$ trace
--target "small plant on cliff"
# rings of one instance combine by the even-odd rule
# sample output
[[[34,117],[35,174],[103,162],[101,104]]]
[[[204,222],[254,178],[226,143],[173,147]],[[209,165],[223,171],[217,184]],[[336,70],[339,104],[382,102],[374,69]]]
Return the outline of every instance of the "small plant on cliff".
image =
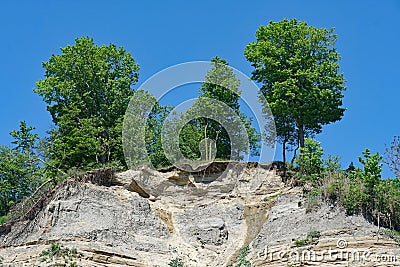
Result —
[[[58,243],[52,243],[48,249],[43,251],[40,255],[42,257],[41,260],[43,262],[47,262],[47,263],[55,261],[55,265],[61,264],[65,267],[68,262],[70,267],[78,266],[77,263],[72,261],[74,258],[78,258],[82,255],[80,254],[79,254],[75,248],[73,249],[65,248],[62,244]],[[65,264],[57,262],[57,260],[63,260]]]
[[[246,258],[250,252],[250,250],[249,246],[242,247],[237,257],[237,263],[236,267],[241,267],[243,266],[247,267],[251,267],[251,265],[250,261]]]
[[[308,245],[316,244],[321,235],[320,232],[321,231],[312,230],[307,233],[307,237],[304,239],[298,239],[294,242],[296,247],[300,247]]]
[[[297,247],[301,247],[306,245],[307,244],[306,239],[299,239],[295,240],[295,246]]]
[[[184,265],[183,260],[179,258],[174,258],[176,259],[172,259],[168,264],[168,266],[173,267],[184,267]]]

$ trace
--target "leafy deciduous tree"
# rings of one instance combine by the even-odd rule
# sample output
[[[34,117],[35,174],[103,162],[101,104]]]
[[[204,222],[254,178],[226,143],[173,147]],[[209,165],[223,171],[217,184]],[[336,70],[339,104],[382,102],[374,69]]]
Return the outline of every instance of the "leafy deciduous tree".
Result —
[[[68,169],[72,167],[84,167],[116,161],[123,162],[123,156],[121,136],[123,116],[133,93],[132,87],[137,81],[139,68],[132,56],[121,47],[117,47],[113,44],[100,46],[95,45],[92,39],[84,37],[76,39],[75,45],[69,45],[61,49],[61,55],[52,55],[48,62],[42,63],[45,70],[45,79],[36,82],[37,87],[34,91],[41,96],[47,104],[47,108],[51,115],[56,128],[51,132],[49,158],[63,169]]]
[[[331,123],[340,120],[345,110],[342,106],[343,91],[345,90],[343,74],[339,72],[339,64],[340,56],[334,47],[337,37],[333,29],[316,28],[308,25],[303,21],[285,19],[280,22],[271,22],[266,26],[261,26],[256,33],[257,41],[247,45],[244,52],[247,60],[251,62],[254,69],[251,78],[262,84],[262,92],[267,100],[275,119],[278,141],[282,142],[285,148],[286,144],[293,144],[293,138],[297,139],[300,147],[304,147],[304,138],[321,132],[322,125]]]
[[[240,119],[247,132],[249,143],[239,145],[241,151],[250,151],[252,155],[258,155],[258,151],[260,138],[255,129],[251,125],[251,120],[244,113],[240,111],[240,106],[239,101],[241,92],[239,88],[240,82],[228,65],[227,61],[217,56],[211,60],[212,64],[212,68],[206,75],[205,80],[200,89],[200,98],[197,104],[201,102],[202,107],[208,105],[210,112],[213,110],[212,103],[207,103],[206,98],[210,98],[226,104],[232,110],[233,110]],[[199,145],[200,141],[208,138],[216,141],[216,158],[223,159],[230,159],[232,144],[227,131],[221,123],[209,118],[203,117],[191,120],[181,131],[181,149],[186,157],[192,159],[200,157],[200,150]],[[204,152],[206,156],[206,160],[209,160],[212,153],[212,145],[208,142],[204,142]],[[235,127],[232,118],[224,117],[225,122],[232,121],[231,128]],[[189,110],[188,117],[192,114],[197,114],[196,108]],[[213,112],[219,112],[217,107]],[[239,133],[238,129],[236,132]]]

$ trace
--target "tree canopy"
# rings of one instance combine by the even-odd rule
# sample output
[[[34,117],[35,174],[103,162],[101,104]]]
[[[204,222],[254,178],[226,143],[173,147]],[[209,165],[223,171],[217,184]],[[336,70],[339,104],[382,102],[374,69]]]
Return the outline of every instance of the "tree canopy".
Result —
[[[293,145],[297,141],[301,147],[304,147],[304,138],[321,132],[323,125],[340,120],[346,110],[342,106],[343,91],[345,90],[343,74],[339,72],[339,64],[340,56],[334,47],[337,37],[333,29],[318,28],[309,26],[303,21],[285,19],[279,22],[271,22],[266,26],[261,26],[256,33],[256,41],[247,45],[244,52],[246,58],[253,65],[252,79],[262,84],[261,90],[267,100],[275,118],[278,140],[284,144]]]
[[[25,197],[30,195],[42,181],[42,166],[36,153],[38,139],[38,135],[33,133],[34,128],[27,125],[25,121],[21,121],[20,124],[20,129],[11,131],[10,134],[14,139],[12,143],[15,147],[10,147],[2,145],[0,147],[0,217],[6,215],[12,205],[18,202]]]
[[[69,45],[61,49],[61,55],[52,55],[48,62],[42,63],[45,70],[45,79],[36,82],[37,87],[34,91],[41,96],[47,104],[47,109],[51,115],[56,127],[51,133],[50,140],[49,158],[64,169],[89,167],[114,161],[124,162],[121,137],[123,116],[133,93],[132,86],[137,82],[139,66],[130,54],[121,47],[117,47],[113,44],[99,46],[95,45],[92,39],[84,37],[76,39],[74,45]]]
[[[216,56],[211,61],[212,67],[205,77],[205,81],[202,85],[199,90],[200,95],[198,100],[185,116],[193,117],[197,114],[201,114],[200,110],[206,110],[210,113],[225,112],[215,105],[216,101],[221,102],[234,112],[230,114],[236,116],[240,119],[240,123],[246,130],[248,137],[248,142],[241,144],[237,143],[236,146],[242,152],[251,152],[252,155],[258,155],[260,137],[251,125],[251,119],[246,116],[240,109],[239,101],[241,92],[240,87],[240,81],[229,66],[226,60]],[[199,147],[200,140],[211,139],[215,141],[216,154],[215,157],[219,159],[231,159],[232,141],[227,130],[222,124],[229,125],[231,135],[235,133],[240,134],[239,125],[236,125],[232,116],[227,115],[225,116],[219,116],[223,122],[204,117],[195,118],[185,125],[180,134],[180,147],[186,157],[192,159],[200,157],[202,147]],[[207,160],[213,152],[210,143],[204,142],[204,152]],[[207,101],[207,98],[215,100],[215,101]]]

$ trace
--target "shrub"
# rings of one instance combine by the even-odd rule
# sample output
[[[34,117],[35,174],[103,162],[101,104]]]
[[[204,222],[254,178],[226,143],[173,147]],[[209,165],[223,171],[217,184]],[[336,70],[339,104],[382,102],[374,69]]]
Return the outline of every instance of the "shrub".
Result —
[[[251,267],[251,262],[246,258],[249,253],[250,253],[250,249],[249,246],[242,247],[237,257],[237,263],[236,267],[240,267],[243,266],[247,267]]]
[[[315,244],[317,243],[320,237],[321,236],[320,231],[312,230],[307,233],[307,237],[304,239],[296,239],[294,243],[296,247],[300,247],[308,245]]]
[[[319,207],[322,202],[321,201],[321,190],[317,188],[313,188],[313,189],[305,194],[306,200],[306,212],[310,212],[310,211],[314,210]]]
[[[176,259],[172,259],[168,264],[168,266],[173,267],[184,267],[183,260],[179,258],[174,258]]]
[[[324,153],[322,148],[320,142],[310,138],[305,138],[305,147],[300,148],[300,153],[295,161],[299,168],[300,174],[302,179],[308,180],[312,182],[312,183],[316,185],[320,185],[321,181],[321,175],[324,169],[322,156]]]
[[[294,241],[296,242],[295,243],[296,247],[301,247],[307,245],[306,239],[299,239]]]
[[[348,185],[346,186],[344,194],[342,198],[342,203],[344,206],[346,210],[347,214],[355,214],[361,212],[364,201],[365,196],[363,192],[364,192],[364,188],[363,184],[359,181],[350,181]]]
[[[73,258],[78,258],[82,255],[80,254],[79,254],[75,248],[73,249],[65,248],[62,244],[58,243],[52,243],[48,249],[43,251],[40,255],[42,257],[41,260],[43,262],[47,262],[47,263],[51,262],[55,260],[56,261],[55,265],[62,264],[60,265],[65,266],[68,262],[70,267],[74,267],[77,266],[77,262],[72,262]],[[64,261],[64,265],[63,263],[58,263],[57,260],[61,260],[60,259]]]
[[[8,216],[6,215],[2,216],[0,216],[0,225],[6,223],[8,219]]]

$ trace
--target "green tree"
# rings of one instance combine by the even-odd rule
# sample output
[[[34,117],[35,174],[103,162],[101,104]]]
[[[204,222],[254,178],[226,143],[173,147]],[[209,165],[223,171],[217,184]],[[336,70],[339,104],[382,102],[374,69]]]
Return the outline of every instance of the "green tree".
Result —
[[[128,107],[125,115],[122,134],[124,145],[124,151],[126,162],[129,168],[134,169],[141,165],[151,163],[156,168],[168,166],[170,163],[166,157],[162,146],[161,135],[162,134],[164,121],[172,108],[168,106],[162,106],[158,103],[156,98],[147,91],[143,90],[137,90]]]
[[[31,126],[27,126],[26,122],[21,120],[20,125],[20,129],[18,130],[13,130],[9,133],[14,139],[14,141],[12,141],[12,144],[16,145],[15,150],[16,150],[22,153],[26,153],[33,154],[36,147],[36,143],[39,138],[38,134],[31,133],[35,128]]]
[[[343,74],[339,72],[339,64],[340,56],[334,47],[337,37],[333,29],[316,28],[308,25],[303,21],[285,19],[280,22],[271,22],[266,26],[261,26],[256,33],[257,41],[247,45],[244,52],[246,59],[251,62],[254,69],[252,73],[252,79],[263,84],[261,90],[267,101],[275,118],[278,140],[283,143],[284,150],[287,144],[292,144],[295,137],[300,147],[304,147],[304,138],[321,132],[323,125],[340,120],[345,110],[342,106],[343,91],[345,90]]]
[[[395,136],[392,142],[391,143],[390,147],[386,147],[386,156],[384,160],[384,161],[392,171],[398,179],[399,177],[400,179],[400,136]]]
[[[48,62],[42,63],[45,70],[45,79],[36,82],[37,87],[34,91],[41,96],[47,104],[47,109],[51,115],[56,127],[51,133],[49,140],[50,145],[49,154],[50,160],[64,169],[75,167],[86,168],[115,161],[123,162],[122,139],[121,135],[123,116],[133,93],[132,86],[137,82],[139,66],[128,52],[114,44],[99,46],[95,45],[92,39],[85,37],[75,39],[75,44],[61,48],[61,54],[51,56]]]
[[[304,147],[300,148],[300,153],[295,161],[299,168],[300,173],[303,178],[311,181],[318,185],[320,184],[321,180],[321,175],[324,169],[324,162],[322,158],[324,153],[320,142],[310,138],[306,138]]]
[[[363,169],[360,176],[362,180],[365,185],[365,192],[368,197],[366,203],[368,205],[373,208],[376,195],[376,188],[379,184],[381,180],[382,165],[381,161],[382,157],[379,153],[371,154],[370,149],[366,149],[362,153],[364,157],[359,157],[359,162],[363,165]]]
[[[166,157],[162,145],[161,135],[162,131],[162,127],[165,119],[168,115],[172,108],[173,107],[167,106],[163,106],[158,103],[157,102],[154,106],[147,119],[145,133],[145,139],[147,151],[150,160],[152,164],[155,168],[165,167],[170,165],[170,163]]]
[[[204,82],[199,90],[200,96],[195,106],[201,102],[202,110],[207,105],[210,112],[219,112],[217,108],[213,107],[213,102],[207,103],[207,97],[226,104],[238,116],[247,133],[249,143],[239,145],[237,148],[243,152],[250,150],[251,155],[258,155],[260,136],[251,125],[252,120],[245,115],[240,109],[239,101],[241,92],[239,88],[240,82],[228,64],[226,60],[216,56],[211,60],[212,64],[212,68],[207,74]],[[210,155],[214,153],[212,146],[209,141],[203,143],[204,148],[199,147],[200,140],[211,139],[216,141],[216,158],[223,159],[230,159],[232,144],[228,133],[221,123],[209,118],[201,117],[192,120],[184,126],[180,134],[181,143],[180,147],[186,157],[193,159],[200,157],[200,150],[204,150],[206,160],[211,159]],[[233,119],[228,116],[223,118],[230,128],[234,128],[235,124]],[[188,116],[201,113],[194,107],[188,111]]]
[[[0,216],[5,215],[13,205],[32,193],[39,185],[42,180],[42,173],[43,167],[35,151],[39,135],[32,133],[33,127],[27,126],[25,121],[20,122],[20,129],[11,131],[10,134],[14,139],[12,143],[16,146],[12,148],[5,146],[0,146]]]

